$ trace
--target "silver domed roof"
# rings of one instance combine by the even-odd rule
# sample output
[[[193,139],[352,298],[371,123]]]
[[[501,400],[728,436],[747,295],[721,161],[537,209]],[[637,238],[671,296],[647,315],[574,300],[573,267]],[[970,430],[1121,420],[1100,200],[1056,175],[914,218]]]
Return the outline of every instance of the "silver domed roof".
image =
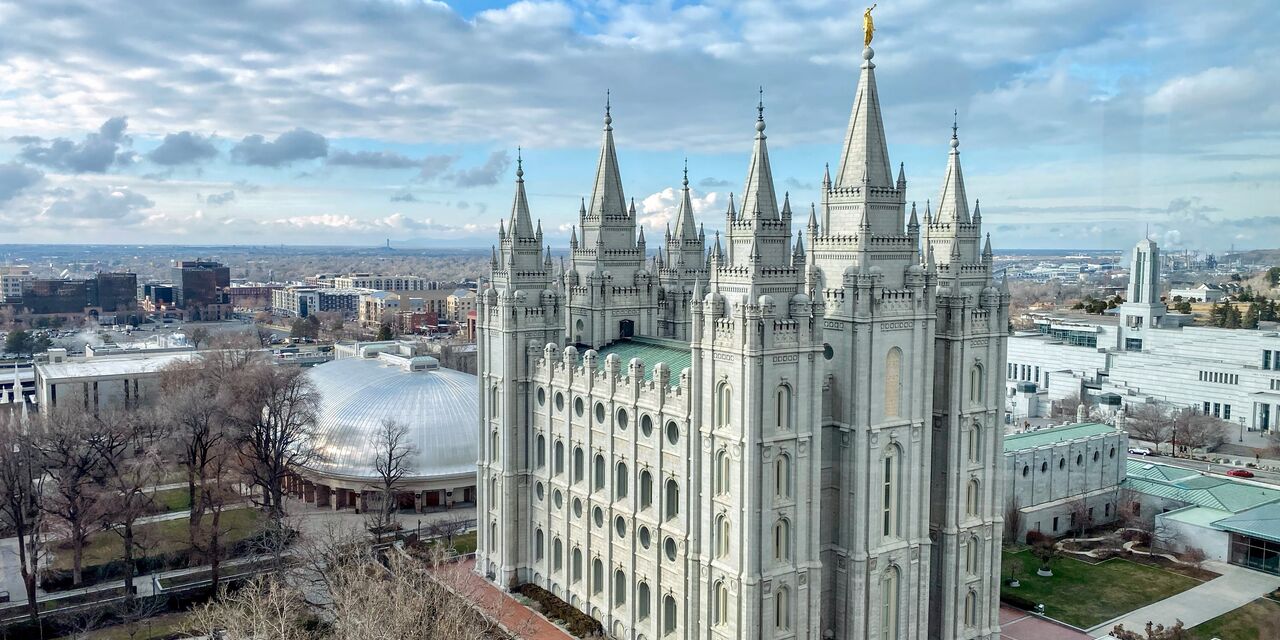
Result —
[[[313,367],[308,373],[321,397],[316,429],[317,447],[325,459],[307,464],[308,470],[323,475],[355,480],[379,478],[373,462],[377,454],[377,433],[384,420],[389,418],[408,427],[408,441],[417,451],[409,458],[410,470],[403,480],[414,481],[441,479],[475,473],[477,455],[478,385],[477,376],[441,367],[414,371],[383,359],[356,357],[336,360]],[[415,362],[434,361],[430,358],[414,358]]]

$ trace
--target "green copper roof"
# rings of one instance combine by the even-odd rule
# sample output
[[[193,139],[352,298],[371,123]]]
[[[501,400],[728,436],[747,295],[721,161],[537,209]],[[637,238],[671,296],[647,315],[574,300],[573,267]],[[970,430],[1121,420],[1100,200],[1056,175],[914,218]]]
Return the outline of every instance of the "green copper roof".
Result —
[[[1280,500],[1280,491],[1220,476],[1203,475],[1195,471],[1129,459],[1127,466],[1127,476],[1123,483],[1124,487],[1146,494],[1173,499],[1193,505],[1236,514],[1258,506]]]
[[[1073,424],[1006,435],[1004,439],[1004,449],[1006,453],[1015,451],[1040,447],[1066,441],[1096,436],[1115,432],[1115,428],[1106,424],[1092,423],[1078,423]]]
[[[1280,542],[1280,502],[1273,502],[1243,512],[1215,522],[1214,527],[1254,537]]]
[[[691,366],[692,356],[689,345],[680,341],[651,338],[625,338],[598,349],[599,360],[602,364],[607,355],[616,354],[620,358],[624,371],[631,359],[638,358],[645,364],[644,380],[652,380],[655,367],[660,362],[666,363],[671,372],[669,386],[678,386],[681,371]]]

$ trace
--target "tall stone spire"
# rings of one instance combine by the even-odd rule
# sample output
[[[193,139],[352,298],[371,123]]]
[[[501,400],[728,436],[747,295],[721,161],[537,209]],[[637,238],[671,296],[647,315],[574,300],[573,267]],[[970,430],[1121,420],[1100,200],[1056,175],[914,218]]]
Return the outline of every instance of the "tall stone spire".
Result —
[[[623,193],[613,134],[610,99],[607,93],[602,143],[598,160],[596,176],[588,215],[594,217],[627,216],[626,202]]]
[[[937,212],[935,220],[942,223],[969,223],[970,219],[960,161],[958,134],[958,124],[953,121],[953,134],[950,141],[950,153]]]
[[[511,212],[509,227],[512,235],[518,238],[528,238],[535,237],[524,185],[522,162],[522,152],[518,147],[517,154],[516,189]]]
[[[743,219],[751,219],[758,216],[761,220],[779,220],[779,214],[764,133],[766,127],[763,117],[762,88],[757,108],[758,116],[755,126],[756,132],[753,150],[743,195],[741,210]]]
[[[860,77],[835,182],[836,188],[853,187],[865,184],[872,187],[890,188],[894,186],[887,149],[872,59],[875,53],[870,46],[864,49]]]
[[[678,207],[675,231],[675,237],[681,239],[697,240],[698,230],[695,223],[688,178],[688,168],[686,159],[685,163],[681,201]]]

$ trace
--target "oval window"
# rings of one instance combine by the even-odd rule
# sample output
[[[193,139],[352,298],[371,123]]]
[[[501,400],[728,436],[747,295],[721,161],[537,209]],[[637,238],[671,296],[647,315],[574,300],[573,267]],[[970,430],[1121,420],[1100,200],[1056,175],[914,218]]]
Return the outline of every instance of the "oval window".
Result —
[[[539,406],[545,405],[546,395],[545,388],[539,387],[537,391],[537,399]]]
[[[652,419],[647,415],[643,415],[640,424],[641,434],[646,437],[650,436],[652,432]]]
[[[617,413],[617,425],[619,430],[625,430],[628,426],[629,422],[629,417],[627,411],[624,409],[620,409]]]
[[[648,549],[651,543],[651,536],[647,527],[641,526],[638,531],[637,535],[641,545],[643,548]]]
[[[669,443],[673,445],[678,443],[680,435],[678,425],[673,421],[667,423],[666,430],[666,437]]]
[[[675,561],[677,556],[677,545],[674,539],[675,538],[667,537],[664,542],[664,551],[669,561]]]
[[[562,392],[557,392],[555,396],[555,407],[558,412],[563,411],[564,407],[564,396]]]
[[[595,418],[598,423],[604,423],[606,414],[605,409],[603,403],[597,403],[595,407]]]
[[[576,398],[574,404],[574,408],[575,414],[579,417],[583,416],[584,410],[584,404],[582,398]]]

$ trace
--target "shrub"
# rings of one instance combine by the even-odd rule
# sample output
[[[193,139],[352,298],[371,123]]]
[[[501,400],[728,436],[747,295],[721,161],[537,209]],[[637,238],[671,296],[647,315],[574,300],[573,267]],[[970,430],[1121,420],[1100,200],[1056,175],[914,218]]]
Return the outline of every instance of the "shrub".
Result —
[[[1037,545],[1037,544],[1047,540],[1051,540],[1051,538],[1039,531],[1031,530],[1026,533],[1025,541],[1028,545],[1033,546]]]
[[[1002,590],[1000,597],[1000,601],[1013,607],[1027,611],[1035,611],[1038,603],[1031,600],[1018,594],[1007,592]]]
[[[600,623],[586,614],[578,610],[543,588],[530,584],[523,584],[512,590],[533,600],[540,605],[548,618],[557,619],[563,622],[567,630],[576,637],[590,637],[594,635],[603,636],[604,630]]]

